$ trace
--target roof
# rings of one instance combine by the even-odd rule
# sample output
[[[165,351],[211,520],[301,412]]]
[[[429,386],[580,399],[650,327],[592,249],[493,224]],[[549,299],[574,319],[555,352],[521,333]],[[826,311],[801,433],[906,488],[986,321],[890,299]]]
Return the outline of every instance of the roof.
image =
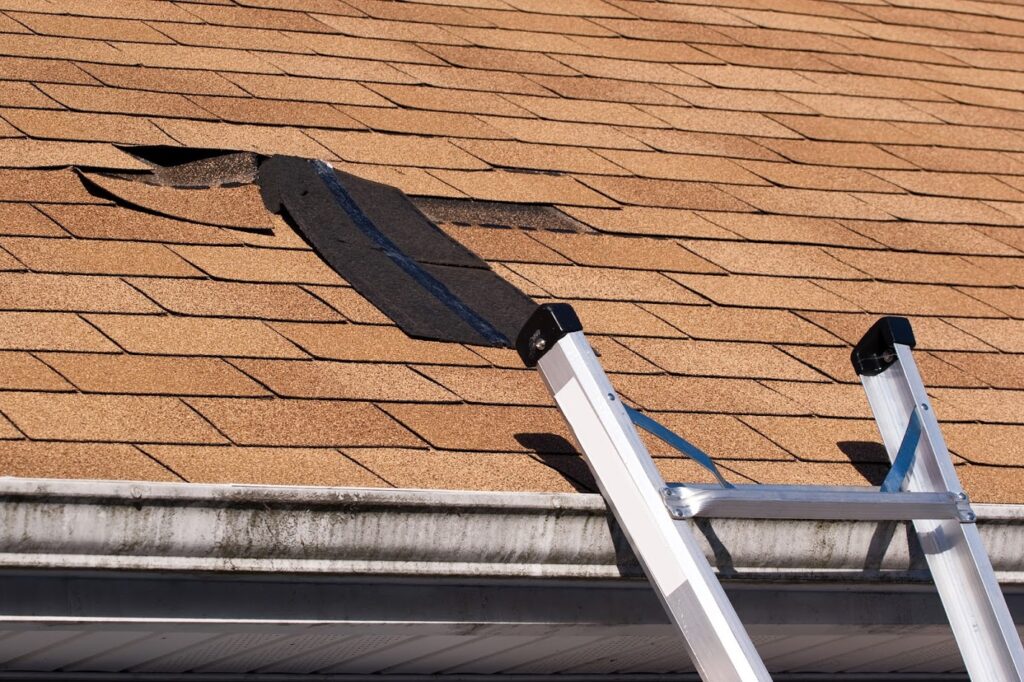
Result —
[[[593,486],[540,382],[510,350],[412,340],[329,269],[280,217],[267,214],[272,233],[253,231],[244,187],[189,190],[147,210],[82,182],[98,172],[139,172],[150,167],[136,145],[242,150],[325,159],[346,172],[400,187],[500,274],[535,299],[572,302],[620,393],[715,455],[733,480],[860,483],[877,479],[881,450],[865,399],[846,358],[850,346],[880,313],[909,315],[919,340],[917,358],[966,487],[978,501],[1024,503],[1024,150],[1020,6],[995,2],[730,0],[709,5],[607,0],[447,0],[416,2],[284,0],[218,3],[0,1],[0,467],[11,476],[538,491],[590,490]],[[668,479],[699,478],[695,467],[652,444]]]

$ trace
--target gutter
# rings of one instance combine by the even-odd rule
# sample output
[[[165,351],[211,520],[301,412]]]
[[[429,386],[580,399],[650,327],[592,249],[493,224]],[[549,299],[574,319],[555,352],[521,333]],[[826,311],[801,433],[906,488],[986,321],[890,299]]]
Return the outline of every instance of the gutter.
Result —
[[[0,478],[0,568],[262,573],[487,578],[605,579],[642,578],[642,572],[599,495],[218,485]],[[708,557],[723,579],[740,581],[921,582],[929,580],[923,554],[905,523],[703,519],[690,522]],[[1024,505],[975,505],[980,530],[1001,584],[1024,585]]]

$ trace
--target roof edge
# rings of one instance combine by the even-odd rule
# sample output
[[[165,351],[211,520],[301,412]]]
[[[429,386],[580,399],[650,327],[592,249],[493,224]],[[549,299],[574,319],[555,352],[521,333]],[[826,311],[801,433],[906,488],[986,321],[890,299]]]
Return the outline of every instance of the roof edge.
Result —
[[[643,575],[599,495],[571,493],[523,493],[222,485],[0,478],[0,568],[34,568],[267,572],[296,574],[442,576],[470,578],[619,578]],[[708,557],[723,578],[740,580],[921,581],[929,579],[922,552],[902,523],[704,519],[692,523]],[[1024,505],[976,505],[980,528],[1001,583],[1024,584]]]

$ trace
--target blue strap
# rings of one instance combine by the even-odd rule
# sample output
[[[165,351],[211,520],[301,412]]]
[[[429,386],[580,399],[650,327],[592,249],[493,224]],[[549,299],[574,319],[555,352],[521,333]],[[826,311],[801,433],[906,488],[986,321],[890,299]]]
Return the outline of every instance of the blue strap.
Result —
[[[905,480],[914,460],[921,433],[921,424],[915,407],[910,416],[909,422],[900,446],[891,468],[881,486],[879,491],[887,493],[901,491]]]
[[[632,422],[637,426],[653,435],[684,454],[711,472],[721,485],[726,489],[735,487],[721,475],[711,457],[693,445],[664,426],[647,416],[628,406],[623,405]]]

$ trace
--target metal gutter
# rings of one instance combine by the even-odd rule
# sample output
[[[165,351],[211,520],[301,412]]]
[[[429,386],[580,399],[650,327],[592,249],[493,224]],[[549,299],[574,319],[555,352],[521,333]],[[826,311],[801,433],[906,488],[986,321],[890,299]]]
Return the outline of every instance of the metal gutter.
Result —
[[[0,569],[96,569],[309,574],[489,578],[609,579],[641,576],[635,560],[598,495],[319,488],[0,478]],[[711,519],[692,522],[707,555],[723,577],[742,580],[913,581],[928,580],[922,552],[903,523]],[[1024,585],[1024,505],[976,505],[978,523],[1001,584]]]

